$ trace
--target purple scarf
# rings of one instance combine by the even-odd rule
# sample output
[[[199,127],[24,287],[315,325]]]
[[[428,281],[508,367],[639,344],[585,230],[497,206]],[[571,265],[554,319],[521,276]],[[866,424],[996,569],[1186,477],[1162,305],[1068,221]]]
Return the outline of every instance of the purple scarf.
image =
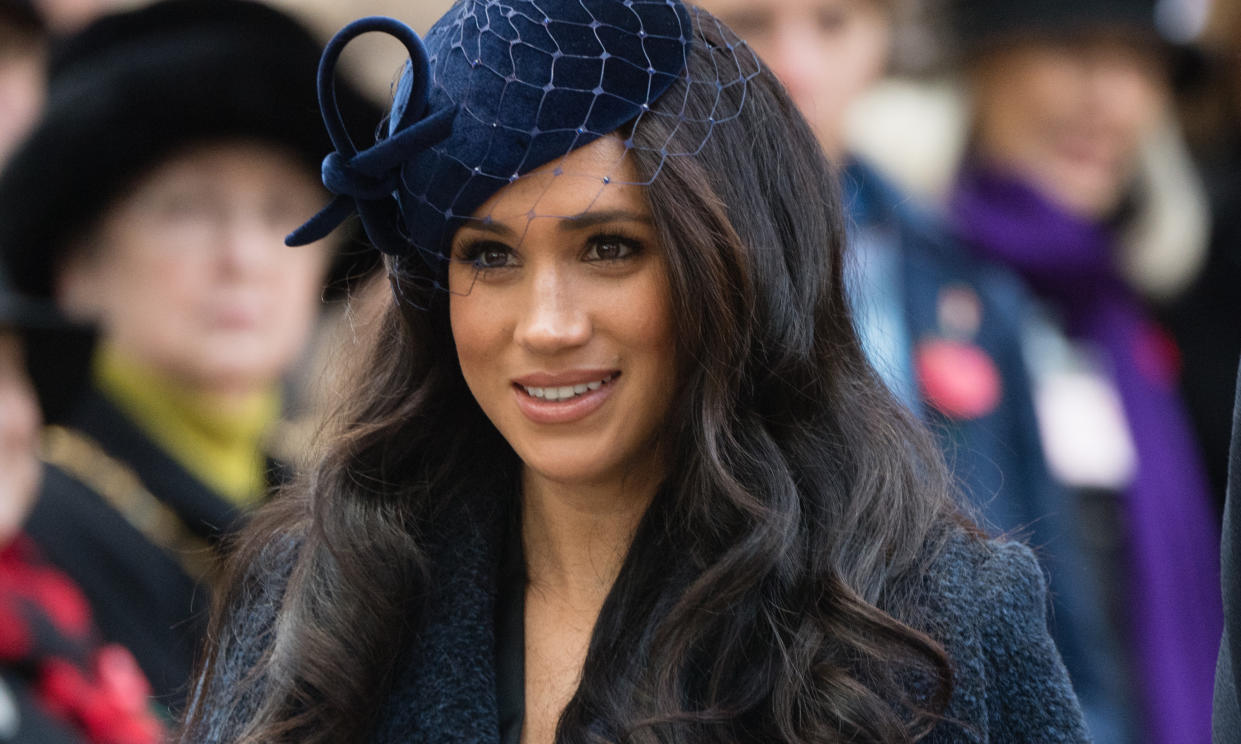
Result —
[[[1015,270],[1060,314],[1070,336],[1090,343],[1104,354],[1125,410],[1137,454],[1137,473],[1122,502],[1129,546],[1128,608],[1134,661],[1147,719],[1143,740],[1168,744],[1205,744],[1210,741],[1212,688],[1222,625],[1219,568],[1219,527],[1186,414],[1175,389],[1175,373],[1156,350],[1161,333],[1115,270],[1112,233],[1107,227],[1072,216],[1025,184],[975,166],[965,169],[952,196],[951,211],[959,233],[977,252]]]

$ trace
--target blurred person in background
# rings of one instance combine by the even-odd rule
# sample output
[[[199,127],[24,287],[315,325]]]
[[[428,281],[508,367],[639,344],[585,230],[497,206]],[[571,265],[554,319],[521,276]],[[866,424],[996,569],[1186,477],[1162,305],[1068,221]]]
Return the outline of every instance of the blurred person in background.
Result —
[[[1218,525],[1194,437],[1177,391],[1175,343],[1159,328],[1121,268],[1120,234],[1143,216],[1145,194],[1136,188],[1139,148],[1168,112],[1170,47],[1158,35],[1152,0],[1078,0],[1035,3],[1022,0],[958,0],[950,6],[956,45],[972,98],[972,139],[949,202],[953,223],[972,251],[1020,272],[1039,297],[1040,311],[1029,318],[1023,337],[1037,393],[1039,420],[1053,473],[1089,500],[1088,531],[1108,536],[1117,550],[1097,556],[1106,569],[1116,623],[1125,636],[1131,676],[1141,702],[1143,740],[1171,744],[1207,741],[1210,734],[1211,682],[1221,625],[1218,562]]]
[[[849,228],[854,310],[868,355],[896,395],[933,424],[965,490],[987,522],[998,531],[1018,531],[1039,547],[1056,601],[1051,624],[1096,742],[1126,742],[1127,693],[1114,658],[1117,641],[1107,626],[1097,576],[1084,556],[1075,505],[1048,473],[1043,456],[1019,335],[1028,300],[1017,279],[1004,270],[984,265],[953,242],[946,227],[916,207],[868,163],[849,149],[845,122],[853,103],[881,78],[889,65],[900,0],[706,0],[703,4],[749,42],[782,81],[813,127],[830,159],[841,166],[842,183],[851,221]]]
[[[46,20],[53,34],[58,37],[73,34],[104,13],[124,7],[146,4],[146,0],[32,0]]]
[[[84,372],[92,344],[90,330],[65,320],[52,304],[17,294],[0,270],[0,741],[24,744],[159,744],[164,728],[149,703],[150,687],[127,648],[102,642],[91,618],[91,609],[84,595],[69,577],[46,562],[31,539],[23,533],[23,524],[37,496],[42,466],[38,456],[42,405],[50,422],[58,421],[86,383]]]
[[[1238,357],[1241,353],[1241,293],[1237,289],[1241,284],[1241,0],[1213,0],[1209,22],[1199,42],[1205,64],[1201,65],[1201,75],[1184,95],[1185,121],[1206,186],[1212,218],[1211,235],[1205,266],[1195,282],[1160,313],[1176,339],[1184,362],[1180,388],[1201,444],[1214,496],[1222,500],[1228,475],[1232,398]]]
[[[4,163],[12,150],[21,140],[38,118],[44,99],[45,77],[46,29],[42,18],[27,0],[0,0],[0,166]]]
[[[276,10],[244,0],[173,0],[102,18],[60,46],[52,62],[47,112],[0,176],[0,252],[17,287],[29,296],[54,298],[68,315],[98,323],[101,341],[90,365],[91,388],[61,427],[49,429],[43,457],[51,464],[27,530],[49,557],[85,590],[105,636],[133,650],[161,702],[176,708],[199,642],[216,547],[248,508],[263,500],[278,469],[271,464],[283,404],[282,381],[298,359],[318,316],[334,247],[324,243],[294,250],[283,245],[284,235],[323,201],[318,162],[331,145],[317,121],[314,76],[321,48],[300,25]],[[340,101],[355,134],[366,132],[376,117],[358,97],[341,85]]]

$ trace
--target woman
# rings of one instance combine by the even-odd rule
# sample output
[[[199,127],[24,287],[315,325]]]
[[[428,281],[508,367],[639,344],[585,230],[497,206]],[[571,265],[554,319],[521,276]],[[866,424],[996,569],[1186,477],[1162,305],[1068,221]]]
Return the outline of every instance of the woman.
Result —
[[[323,197],[317,167],[329,139],[299,113],[316,105],[311,77],[322,48],[294,19],[260,4],[233,0],[173,0],[105,17],[59,45],[52,61],[47,110],[0,176],[0,250],[14,282],[25,294],[55,302],[70,316],[98,323],[101,340],[89,368],[90,389],[50,434],[42,454],[50,465],[27,529],[50,559],[84,589],[106,638],[133,650],[163,704],[179,708],[205,623],[206,591],[216,543],[250,506],[262,501],[276,473],[270,466],[284,398],[282,384],[301,354],[319,314],[334,247],[328,243],[295,250],[282,245],[283,236]],[[346,110],[366,112],[359,100]]]
[[[950,201],[953,222],[975,254],[1016,270],[1036,293],[1040,309],[1028,317],[1023,334],[1039,407],[1039,422],[1053,474],[1079,494],[1080,512],[1105,576],[1113,624],[1120,630],[1143,741],[1203,742],[1210,736],[1211,673],[1221,630],[1218,551],[1219,527],[1196,442],[1178,391],[1178,351],[1137,290],[1126,242],[1152,203],[1138,182],[1140,151],[1168,110],[1168,48],[1158,35],[1155,2],[1086,0],[1052,7],[1020,0],[977,2],[953,3],[957,42],[972,89],[972,143]]]
[[[1026,549],[985,542],[958,515],[934,447],[868,367],[853,330],[842,281],[841,230],[830,169],[793,103],[742,42],[705,13],[671,2],[458,3],[429,33],[425,57],[417,38],[394,22],[361,21],[328,45],[324,75],[350,37],[373,28],[397,34],[414,57],[398,89],[388,137],[360,155],[340,136],[324,170],[339,200],[293,239],[317,238],[357,205],[370,237],[388,254],[394,297],[339,439],[307,479],[258,515],[244,538],[182,737],[188,741],[951,741],[1084,739],[1080,712],[1044,622],[1042,577]],[[320,80],[329,130],[334,129],[329,83]]]

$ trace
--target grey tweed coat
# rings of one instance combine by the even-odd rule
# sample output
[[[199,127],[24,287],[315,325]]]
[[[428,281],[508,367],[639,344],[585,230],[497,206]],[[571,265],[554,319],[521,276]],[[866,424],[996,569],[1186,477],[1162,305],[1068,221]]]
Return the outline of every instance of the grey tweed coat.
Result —
[[[943,644],[955,666],[956,684],[945,719],[926,741],[1010,744],[1053,744],[1089,741],[1075,695],[1046,624],[1047,603],[1044,577],[1030,549],[1020,543],[982,540],[962,533],[953,535],[925,578],[931,599],[921,625]],[[425,617],[429,619],[404,660],[393,688],[388,691],[371,741],[387,744],[423,744],[453,742],[497,744],[499,737],[495,663],[494,609],[498,551],[487,547],[499,543],[498,535],[471,533],[445,539],[442,565],[450,568]],[[246,610],[238,615],[230,631],[238,641],[220,662],[220,673],[206,689],[200,684],[192,704],[204,707],[203,728],[184,733],[183,741],[207,744],[232,742],[246,713],[228,694],[254,664],[269,642],[283,582],[280,578],[260,583]],[[276,564],[269,575],[278,577],[288,573]]]

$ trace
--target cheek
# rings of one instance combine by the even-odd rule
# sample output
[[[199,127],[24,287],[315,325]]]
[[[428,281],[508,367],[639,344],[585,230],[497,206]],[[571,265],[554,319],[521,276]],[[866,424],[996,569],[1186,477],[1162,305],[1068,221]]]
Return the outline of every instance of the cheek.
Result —
[[[662,388],[670,387],[676,376],[676,328],[671,309],[669,284],[662,269],[639,286],[617,298],[607,312],[618,321],[615,326],[624,334],[625,344],[629,348],[641,350],[641,357],[645,359],[654,382]]]
[[[1167,98],[1162,84],[1151,76],[1138,71],[1122,76],[1122,80],[1113,86],[1116,101],[1113,107],[1118,124],[1129,140],[1135,143],[1154,127],[1167,106]]]
[[[450,296],[450,325],[460,367],[468,386],[477,394],[477,384],[489,360],[497,361],[501,345],[498,318],[492,311],[491,305],[478,296],[465,296],[454,294]]]
[[[191,253],[145,248],[124,251],[107,271],[105,290],[108,294],[108,305],[123,312],[126,306],[138,305],[163,307],[170,313],[185,312],[197,303],[210,285],[211,275],[208,265]]]
[[[34,391],[16,372],[4,374],[0,382],[0,437],[7,455],[35,457],[37,436],[40,425],[40,416]]]

